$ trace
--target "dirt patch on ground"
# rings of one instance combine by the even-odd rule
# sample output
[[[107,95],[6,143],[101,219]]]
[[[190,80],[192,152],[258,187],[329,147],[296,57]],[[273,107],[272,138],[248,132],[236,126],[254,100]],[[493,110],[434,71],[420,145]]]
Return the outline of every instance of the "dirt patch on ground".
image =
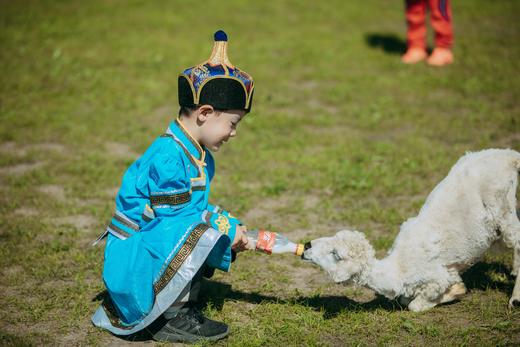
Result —
[[[76,283],[72,280],[55,279],[48,281],[47,281],[41,284],[39,288],[46,290],[53,290],[57,288],[60,288],[69,287],[75,284]]]
[[[280,215],[277,211],[293,203],[293,198],[284,194],[283,196],[276,198],[267,198],[256,203],[254,208],[247,211],[244,215],[243,219],[250,225],[265,225],[267,222],[271,225],[277,225],[284,224]]]
[[[278,197],[272,198],[266,198],[256,203],[254,207],[245,213],[243,219],[248,225],[254,226],[258,226],[263,228],[272,227],[274,232],[280,232],[295,242],[333,234],[346,227],[322,218],[323,214],[320,210],[322,200],[328,195],[323,192],[311,192],[304,195],[296,195],[284,194]],[[301,210],[308,211],[307,213],[301,214]]]
[[[313,91],[317,89],[321,88],[321,84],[314,80],[302,80],[304,81],[299,81],[293,85],[295,89],[302,91]]]
[[[28,324],[24,322],[24,318],[22,314],[23,313],[15,312],[10,313],[11,322],[2,322],[1,329],[16,336],[24,336],[24,341],[29,332],[31,335],[38,334],[42,334],[47,335],[51,332],[56,330],[56,322],[52,321],[40,321],[36,323]],[[18,298],[22,294],[18,293],[14,295]],[[34,298],[35,302],[38,300]],[[24,300],[28,300],[25,297]]]
[[[85,341],[88,333],[88,329],[85,329],[85,327],[79,327],[73,332],[71,332],[59,338],[58,339],[58,345],[63,346],[71,346],[75,345],[78,341]]]
[[[152,120],[152,124],[162,124],[166,121],[173,119],[177,117],[176,111],[178,111],[171,105],[164,105],[156,108],[142,117],[143,118],[153,119]]]
[[[115,336],[110,336],[101,343],[101,345],[109,347],[133,347],[148,346],[146,347],[153,346],[187,346],[186,344],[174,343],[168,343],[166,344],[162,343],[158,343],[152,340],[146,341],[127,341],[122,339]]]
[[[114,157],[123,158],[135,159],[138,158],[139,154],[132,150],[130,146],[126,144],[122,143],[114,142],[109,142],[105,144],[105,148],[108,154]]]
[[[317,127],[313,125],[307,125],[303,127],[306,132],[322,139],[335,139],[339,137],[343,137],[347,136],[350,138],[359,138],[364,134],[359,130],[346,124],[337,124],[333,126],[324,127]],[[331,112],[335,112],[335,109],[331,109]],[[331,147],[326,146],[325,149],[329,149]],[[311,148],[316,147],[314,144]]]
[[[247,189],[253,191],[257,191],[263,188],[263,184],[257,181],[241,181],[237,184],[243,189]]]
[[[119,191],[120,187],[118,186],[113,186],[115,187],[108,188],[103,191],[106,193],[107,197],[108,196],[111,198],[115,198],[117,194]]]
[[[103,202],[102,200],[94,198],[89,198],[91,199],[77,199],[75,202],[76,205],[80,207],[97,206],[102,204]]]
[[[0,144],[0,152],[6,153],[13,154],[16,156],[24,156],[28,153],[25,149],[20,147],[16,142],[12,141],[8,142],[5,142]]]
[[[15,175],[22,175],[26,173],[37,169],[43,166],[44,164],[43,162],[39,161],[38,162],[30,163],[25,163],[9,166],[1,167],[0,170],[0,174]]]
[[[519,148],[520,146],[520,132],[499,138],[497,142],[498,146],[498,147],[507,148],[512,148],[510,149]]]
[[[20,274],[24,272],[23,267],[19,265],[13,265],[2,270],[3,276],[9,277],[8,276],[16,275]]]
[[[84,231],[91,231],[98,221],[93,217],[89,215],[79,214],[81,215],[75,215],[57,218],[53,218],[49,221],[53,224],[57,226],[72,226],[79,230]]]
[[[63,145],[58,143],[41,143],[37,144],[31,145],[26,148],[30,149],[34,149],[44,151],[50,151],[58,153],[63,153],[67,152],[67,148]]]
[[[288,272],[290,280],[287,286],[300,293],[307,296],[316,291],[322,291],[335,285],[326,272],[309,263],[308,263],[297,266],[291,265]]]
[[[371,132],[367,133],[363,136],[367,141],[374,142],[398,142],[400,139],[405,138],[417,130],[410,125],[404,125],[402,124],[398,127],[389,129],[385,129],[384,131],[379,130],[375,130]]]
[[[13,141],[5,142],[0,145],[0,152],[14,154],[15,156],[22,157],[26,155],[30,151],[40,151],[51,152],[64,153],[68,150],[64,145],[57,143],[41,143],[26,145],[19,144]]]
[[[57,143],[41,143],[26,145],[19,144],[13,141],[0,143],[0,152],[3,153],[13,155],[16,157],[25,157],[30,151],[45,152],[51,152],[64,153],[68,150],[64,145]],[[44,165],[45,161],[39,160],[37,161],[17,164],[8,166],[0,167],[0,174],[13,175],[21,175],[39,168]]]
[[[303,201],[303,205],[304,209],[312,209],[316,207],[320,202],[322,200],[317,196],[319,195],[307,195]]]
[[[308,98],[307,104],[308,108],[312,110],[316,110],[316,112],[320,112],[328,114],[334,114],[338,113],[339,109],[339,108],[331,104],[325,103],[319,99],[314,97],[309,99]]]
[[[316,235],[317,230],[307,229],[301,228],[297,228],[286,232],[286,233],[283,234],[285,235],[296,242],[297,242],[304,239],[312,239],[314,235]]]
[[[63,187],[58,185],[44,185],[37,188],[40,192],[47,194],[51,197],[56,200],[63,201],[66,199],[65,191]]]
[[[37,209],[29,207],[22,207],[15,210],[14,209],[14,214],[17,215],[26,217],[30,217],[39,215],[39,211]]]

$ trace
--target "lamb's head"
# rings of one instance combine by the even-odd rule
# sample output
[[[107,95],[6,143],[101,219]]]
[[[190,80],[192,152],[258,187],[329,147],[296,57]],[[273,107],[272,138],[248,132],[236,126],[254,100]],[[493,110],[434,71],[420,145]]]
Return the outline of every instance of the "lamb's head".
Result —
[[[359,277],[368,267],[370,263],[374,258],[375,254],[374,250],[366,238],[363,233],[356,231],[342,230],[332,237],[324,237],[311,241],[311,247],[304,252],[303,257],[304,260],[309,260],[323,268],[332,278],[336,283],[345,282],[356,281]]]

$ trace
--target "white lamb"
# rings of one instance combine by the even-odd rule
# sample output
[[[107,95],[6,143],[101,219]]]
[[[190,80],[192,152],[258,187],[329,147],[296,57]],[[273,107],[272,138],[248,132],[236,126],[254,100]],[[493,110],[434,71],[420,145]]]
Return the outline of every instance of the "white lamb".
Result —
[[[340,230],[335,236],[316,239],[311,242],[311,248],[305,251],[304,258],[317,264],[327,271],[335,282],[349,282],[368,287],[390,299],[398,298],[413,311],[423,311],[442,303],[453,301],[466,293],[466,288],[459,274],[475,263],[495,241],[502,239],[507,246],[514,249],[513,275],[518,275],[520,264],[520,223],[516,211],[516,200],[515,196],[520,166],[520,153],[513,150],[490,149],[464,155],[452,168],[449,173],[435,188],[428,197],[418,216],[409,219],[401,225],[400,231],[386,257],[380,260],[376,259],[374,250],[363,234],[357,231]],[[512,296],[509,302],[510,307],[520,305],[520,276],[517,276]]]

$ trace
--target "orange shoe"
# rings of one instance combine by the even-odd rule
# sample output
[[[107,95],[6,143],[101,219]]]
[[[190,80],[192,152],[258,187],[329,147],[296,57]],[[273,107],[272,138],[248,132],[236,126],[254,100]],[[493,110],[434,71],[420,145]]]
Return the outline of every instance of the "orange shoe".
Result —
[[[436,48],[435,48],[430,56],[427,60],[427,64],[431,66],[434,66],[439,67],[453,63],[454,59],[453,54],[451,50],[447,48],[438,47]]]
[[[406,64],[414,64],[426,59],[427,55],[427,53],[425,49],[417,47],[410,47],[405,54],[401,57],[401,61]]]

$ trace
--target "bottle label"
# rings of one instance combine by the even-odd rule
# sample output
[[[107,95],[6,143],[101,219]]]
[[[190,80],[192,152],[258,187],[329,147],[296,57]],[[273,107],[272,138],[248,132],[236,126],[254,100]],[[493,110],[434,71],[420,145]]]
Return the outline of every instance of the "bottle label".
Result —
[[[258,239],[256,245],[256,250],[264,252],[268,254],[271,254],[276,238],[276,233],[273,232],[260,230],[258,234]]]

